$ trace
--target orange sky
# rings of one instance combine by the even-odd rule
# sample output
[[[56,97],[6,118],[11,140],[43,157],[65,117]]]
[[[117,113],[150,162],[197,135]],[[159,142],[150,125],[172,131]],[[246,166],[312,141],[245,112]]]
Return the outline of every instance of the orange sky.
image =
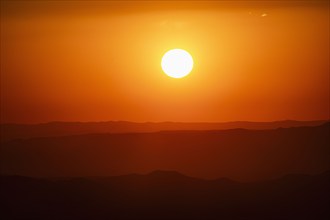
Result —
[[[63,121],[105,121],[109,120],[148,121],[233,121],[241,120],[266,121],[289,119],[302,120],[329,119],[329,6],[327,1],[315,1],[225,2],[221,1],[207,2],[190,1],[174,2],[144,2],[140,1],[124,2],[89,2],[85,1],[57,2],[9,2],[1,1],[1,122],[35,123],[58,120]],[[191,53],[195,62],[193,71],[186,78],[174,79],[167,76],[162,72],[160,64],[162,56],[168,49],[181,48]]]

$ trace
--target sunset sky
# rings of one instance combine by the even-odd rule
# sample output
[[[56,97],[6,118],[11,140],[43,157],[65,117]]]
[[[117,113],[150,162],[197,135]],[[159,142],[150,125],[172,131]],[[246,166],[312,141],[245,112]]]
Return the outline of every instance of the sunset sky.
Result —
[[[53,121],[99,121],[120,120],[141,122],[150,121],[206,121],[213,122],[247,120],[247,121],[304,120],[329,119],[329,1],[259,1],[255,2],[215,1],[148,2],[140,1],[67,1],[50,2],[16,1],[1,1],[1,123],[35,123]],[[178,79],[168,77],[161,69],[161,59],[165,52],[175,48],[186,49],[194,58],[194,68],[188,76]]]

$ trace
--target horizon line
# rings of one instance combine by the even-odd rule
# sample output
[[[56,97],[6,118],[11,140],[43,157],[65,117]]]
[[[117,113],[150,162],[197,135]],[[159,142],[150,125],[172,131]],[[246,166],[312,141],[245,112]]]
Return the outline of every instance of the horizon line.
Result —
[[[63,123],[95,123],[122,123],[143,124],[153,124],[170,123],[191,124],[214,124],[235,123],[266,123],[287,122],[322,122],[322,121],[326,122],[330,121],[330,117],[327,119],[317,119],[309,120],[287,119],[278,120],[262,121],[243,120],[221,121],[140,121],[118,120],[113,120],[91,121],[70,121],[58,120],[39,122],[0,122],[0,125],[42,125],[46,124]]]

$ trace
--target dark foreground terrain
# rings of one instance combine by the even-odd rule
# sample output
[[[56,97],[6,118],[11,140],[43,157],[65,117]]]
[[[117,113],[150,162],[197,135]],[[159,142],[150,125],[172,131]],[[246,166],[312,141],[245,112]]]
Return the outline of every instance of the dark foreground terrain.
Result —
[[[288,175],[276,180],[251,183],[239,183],[227,179],[205,180],[188,177],[172,171],[156,171],[146,175],[132,175],[98,178],[40,179],[18,176],[1,176],[1,219],[8,219],[201,219],[221,219],[232,220],[241,219],[266,220],[270,219],[311,220],[329,219],[330,215],[329,209],[330,205],[329,201],[330,195],[329,187],[330,181],[330,172],[312,176],[308,175]]]

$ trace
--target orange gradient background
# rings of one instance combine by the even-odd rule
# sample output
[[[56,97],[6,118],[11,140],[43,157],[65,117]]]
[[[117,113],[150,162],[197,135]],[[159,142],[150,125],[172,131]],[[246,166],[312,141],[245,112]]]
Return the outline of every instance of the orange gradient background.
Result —
[[[242,3],[216,1],[150,2],[137,1],[127,2],[86,2],[82,1],[62,2],[19,2],[1,1],[1,123],[12,122],[34,123],[58,120],[65,121],[105,121],[109,120],[146,121],[235,121],[239,120],[266,121],[289,119],[304,120],[329,119],[329,6],[327,1],[293,1],[247,2]],[[160,64],[163,53],[174,48],[186,49],[194,58],[194,69],[186,78],[174,79],[163,74]]]

